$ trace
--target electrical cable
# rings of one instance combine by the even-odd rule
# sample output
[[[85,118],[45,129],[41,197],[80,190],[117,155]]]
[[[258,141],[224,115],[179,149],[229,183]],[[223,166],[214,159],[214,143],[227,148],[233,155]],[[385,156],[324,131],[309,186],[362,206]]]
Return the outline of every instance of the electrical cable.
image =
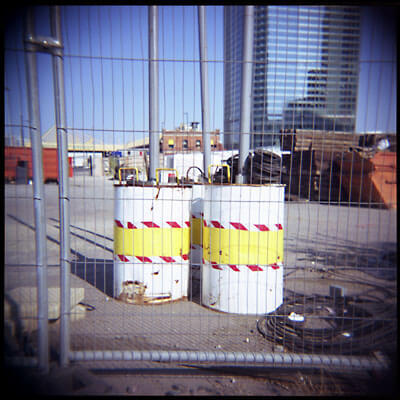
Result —
[[[268,340],[284,346],[290,351],[306,353],[345,354],[363,354],[370,351],[388,349],[392,349],[397,337],[396,326],[396,311],[394,306],[381,302],[362,300],[356,297],[341,297],[335,299],[329,296],[315,295],[307,296],[293,292],[293,299],[286,302],[272,315],[267,315],[257,321],[257,330]],[[321,320],[331,327],[310,327],[310,325],[321,324]],[[377,315],[380,319],[373,319]]]
[[[194,166],[189,167],[186,173],[186,181],[189,181],[189,171],[194,168],[198,169],[200,171],[201,177],[204,181],[206,178],[206,177],[204,173],[201,168],[197,167],[199,166],[192,165]]]
[[[238,169],[239,158],[239,154],[237,154],[221,162],[229,166],[231,179],[233,180],[236,175],[237,175]],[[229,181],[226,168],[218,168],[212,177],[212,183],[229,183]]]

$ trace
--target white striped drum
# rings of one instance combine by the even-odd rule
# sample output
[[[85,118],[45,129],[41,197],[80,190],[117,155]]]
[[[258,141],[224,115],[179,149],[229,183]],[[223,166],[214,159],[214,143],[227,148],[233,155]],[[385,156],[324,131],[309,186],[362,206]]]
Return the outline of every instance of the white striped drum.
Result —
[[[263,314],[275,311],[283,302],[283,263],[284,185],[205,185],[204,190],[202,291],[202,305],[224,312],[243,314]]]
[[[133,303],[153,303],[177,300],[188,296],[189,261],[190,243],[190,214],[191,188],[179,186],[133,186],[115,185],[114,224],[114,297]]]

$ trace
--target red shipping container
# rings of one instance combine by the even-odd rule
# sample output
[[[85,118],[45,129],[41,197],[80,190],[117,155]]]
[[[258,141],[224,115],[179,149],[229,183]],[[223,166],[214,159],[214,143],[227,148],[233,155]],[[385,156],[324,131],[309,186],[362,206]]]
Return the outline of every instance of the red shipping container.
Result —
[[[4,173],[6,181],[14,181],[16,178],[16,168],[19,161],[27,161],[28,165],[28,179],[33,179],[32,164],[32,153],[31,148],[14,146],[5,147],[5,171]],[[58,176],[58,162],[57,149],[49,148],[42,148],[43,162],[43,174],[44,182],[51,181],[59,181]],[[69,176],[73,177],[72,159],[73,158],[69,157]]]

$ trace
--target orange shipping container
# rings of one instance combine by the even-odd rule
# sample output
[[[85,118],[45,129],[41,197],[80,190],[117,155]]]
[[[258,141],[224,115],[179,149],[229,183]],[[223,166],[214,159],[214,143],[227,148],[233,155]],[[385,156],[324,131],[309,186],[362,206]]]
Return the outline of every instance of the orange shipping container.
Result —
[[[384,151],[376,153],[373,157],[368,159],[362,157],[357,153],[349,153],[345,155],[341,164],[342,178],[343,185],[351,197],[351,202],[367,202],[382,203],[388,208],[397,208],[397,186],[396,167],[397,161],[395,152]]]
[[[28,179],[33,179],[32,164],[32,153],[31,148],[14,146],[5,147],[5,181],[13,181],[16,177],[16,168],[19,161],[27,161],[28,169]],[[58,181],[58,162],[57,149],[49,148],[42,148],[43,162],[43,172],[44,182],[51,181]],[[71,160],[69,160],[69,176],[72,177],[73,173]]]

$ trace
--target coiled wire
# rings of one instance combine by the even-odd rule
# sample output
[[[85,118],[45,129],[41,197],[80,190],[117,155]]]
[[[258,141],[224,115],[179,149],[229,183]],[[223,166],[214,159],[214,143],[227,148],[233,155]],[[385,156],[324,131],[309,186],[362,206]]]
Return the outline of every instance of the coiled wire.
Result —
[[[340,354],[362,354],[376,350],[387,350],[392,352],[396,341],[396,313],[393,306],[379,302],[362,299],[342,297],[334,299],[328,296],[315,295],[309,296],[294,294],[293,299],[285,303],[272,315],[267,315],[257,321],[257,329],[267,340],[283,346],[290,351],[305,353]],[[303,321],[289,317],[294,315],[303,316]]]
[[[281,182],[282,166],[282,160],[280,156],[270,151],[265,150],[261,149],[258,149],[254,151],[254,153],[250,154],[246,160],[245,165],[245,169],[248,179],[249,183],[256,184],[264,184],[279,183]]]
[[[248,183],[253,184],[262,184],[281,183],[281,175],[285,168],[282,164],[282,160],[280,156],[270,151],[263,149],[258,149],[248,155],[246,159],[244,167],[244,171],[247,177]],[[229,183],[226,168],[218,168],[212,178],[212,183]],[[228,164],[231,170],[231,177],[235,177],[239,171],[238,165],[239,163],[239,155],[237,154],[224,161],[224,163]]]

